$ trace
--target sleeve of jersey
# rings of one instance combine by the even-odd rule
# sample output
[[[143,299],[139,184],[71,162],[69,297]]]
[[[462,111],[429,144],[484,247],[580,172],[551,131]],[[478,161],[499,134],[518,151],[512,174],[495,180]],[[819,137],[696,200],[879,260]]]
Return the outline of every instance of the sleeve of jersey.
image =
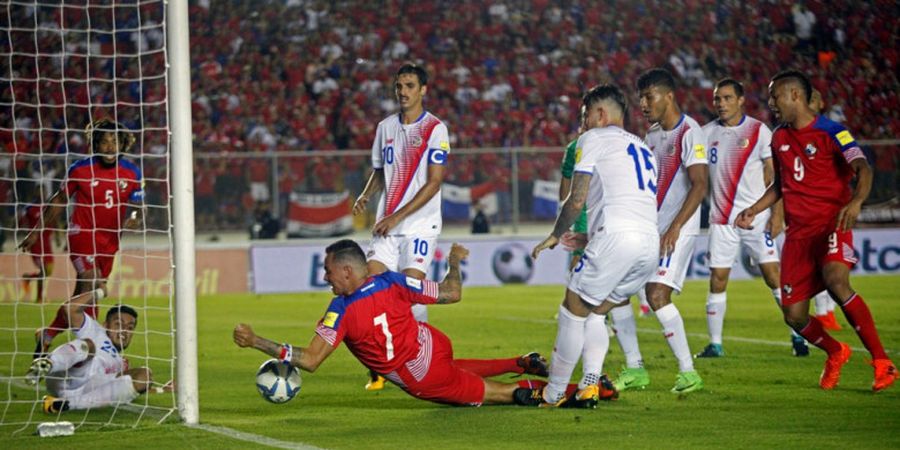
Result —
[[[315,332],[332,347],[337,347],[343,339],[345,334],[344,327],[341,326],[344,313],[344,308],[337,298],[332,301],[323,317],[317,324]]]
[[[708,164],[707,153],[707,144],[704,132],[698,128],[690,128],[682,138],[682,159],[684,168],[697,164]]]
[[[421,280],[398,273],[389,273],[388,278],[391,283],[399,287],[399,291],[403,293],[406,298],[410,303],[423,304],[433,304],[437,302],[439,291],[439,287],[438,283],[430,280]]]
[[[561,168],[561,174],[563,178],[570,179],[572,178],[575,164],[576,160],[576,156],[577,140],[571,141],[566,148]]]
[[[759,153],[759,158],[762,160],[772,158],[771,142],[772,140],[772,133],[769,129],[765,124],[761,124],[758,131],[759,135],[757,144],[757,148]]]
[[[136,187],[131,193],[128,199],[130,203],[135,204],[139,204],[143,201],[145,193],[144,190],[145,184],[144,180],[140,171],[135,171],[135,179]]]
[[[375,169],[380,169],[384,166],[383,162],[382,147],[383,124],[381,122],[377,127],[375,137],[372,146],[372,154],[371,158],[373,167]]]
[[[85,315],[82,325],[79,329],[73,331],[75,336],[80,339],[89,338],[93,338],[101,329],[99,323],[94,319],[89,316]]]
[[[450,151],[448,128],[443,123],[439,123],[434,128],[428,142],[428,165],[446,165],[448,155]]]
[[[72,196],[77,188],[77,183],[75,179],[75,172],[76,168],[74,164],[69,167],[65,180],[62,187],[64,190],[67,196]]]
[[[865,155],[849,131],[843,128],[832,136],[838,142],[841,152],[845,159],[848,163],[859,158],[865,158]]]
[[[575,152],[573,166],[573,177],[575,172],[580,172],[588,174],[593,174],[597,156],[601,149],[599,146],[598,139],[592,136],[582,136],[575,142]]]

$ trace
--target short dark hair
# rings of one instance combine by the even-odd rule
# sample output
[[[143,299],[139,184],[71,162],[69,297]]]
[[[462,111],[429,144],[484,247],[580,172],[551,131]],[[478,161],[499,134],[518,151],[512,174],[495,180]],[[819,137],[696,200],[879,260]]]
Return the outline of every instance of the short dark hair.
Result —
[[[612,101],[618,106],[623,117],[627,114],[627,103],[624,94],[621,89],[614,85],[610,84],[602,84],[593,87],[585,93],[582,100],[582,104],[586,109],[590,109],[595,103],[602,101]]]
[[[424,86],[428,84],[428,74],[426,70],[420,66],[416,64],[411,62],[407,62],[401,66],[398,70],[396,74],[396,78],[399,78],[400,75],[407,74],[413,74],[417,76],[420,85]]]
[[[352,262],[364,265],[366,264],[366,256],[359,244],[350,239],[342,239],[331,244],[325,249],[326,253],[333,255],[333,260],[340,262]]]
[[[117,134],[117,139],[119,147],[118,152],[127,152],[134,144],[136,139],[131,130],[125,126],[108,118],[102,118],[92,122],[86,127],[85,132],[88,146],[92,152],[96,152],[102,139],[101,134],[110,132]]]
[[[109,321],[111,317],[115,314],[128,314],[132,316],[136,320],[138,319],[138,315],[137,311],[133,308],[127,305],[120,304],[113,307],[107,312],[105,320]]]
[[[727,86],[731,86],[734,90],[737,97],[744,97],[744,88],[742,84],[738,81],[732,78],[723,78],[716,83],[715,88],[718,89]]]
[[[640,75],[637,81],[637,88],[639,92],[649,88],[656,86],[664,88],[669,91],[674,91],[676,86],[674,77],[672,75],[669,71],[663,68],[655,68],[647,71]]]
[[[806,74],[796,69],[789,69],[778,72],[771,80],[772,83],[783,81],[792,82],[798,84],[804,92],[806,103],[810,103],[812,95],[812,86],[810,81]]]

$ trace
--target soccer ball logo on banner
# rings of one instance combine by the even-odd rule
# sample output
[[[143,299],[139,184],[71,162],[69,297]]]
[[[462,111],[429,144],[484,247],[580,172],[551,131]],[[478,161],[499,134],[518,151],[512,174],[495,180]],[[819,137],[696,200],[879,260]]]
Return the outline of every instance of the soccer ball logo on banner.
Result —
[[[498,247],[492,258],[492,266],[494,274],[499,280],[505,284],[514,283],[525,283],[530,279],[533,274],[534,263],[526,247],[517,243],[511,243]]]

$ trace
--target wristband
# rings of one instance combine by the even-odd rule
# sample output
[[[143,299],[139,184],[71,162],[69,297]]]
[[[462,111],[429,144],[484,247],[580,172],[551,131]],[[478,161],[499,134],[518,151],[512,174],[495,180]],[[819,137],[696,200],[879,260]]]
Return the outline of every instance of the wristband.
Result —
[[[281,361],[290,363],[292,356],[292,346],[284,342],[282,345],[280,354],[278,358]]]
[[[102,288],[98,288],[94,290],[94,296],[96,301],[102,300],[102,299],[106,297],[105,292]]]

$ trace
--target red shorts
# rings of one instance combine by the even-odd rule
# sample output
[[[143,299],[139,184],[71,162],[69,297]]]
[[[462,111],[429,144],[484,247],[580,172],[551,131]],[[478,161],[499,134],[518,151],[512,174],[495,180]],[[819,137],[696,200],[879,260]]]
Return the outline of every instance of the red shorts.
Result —
[[[477,375],[454,365],[451,340],[439,330],[427,324],[423,323],[419,333],[419,339],[422,346],[419,357],[408,362],[395,372],[386,376],[396,382],[394,375],[399,378],[401,387],[411,395],[417,398],[439,403],[466,406],[477,406],[482,404],[485,388],[483,379]],[[423,366],[423,361],[430,357],[430,362],[424,375],[415,376]]]
[[[782,252],[781,271],[781,277],[782,305],[790,305],[809,299],[826,288],[822,274],[822,269],[827,263],[836,262],[842,263],[852,268],[858,260],[854,252],[852,231],[848,231],[828,233],[809,238],[792,239],[789,237],[785,240]]]
[[[96,268],[99,272],[101,278],[105,279],[109,277],[113,266],[115,255],[118,249],[112,246],[96,245],[93,233],[80,233],[82,234],[70,235],[68,239],[70,258],[78,274],[83,273]]]

